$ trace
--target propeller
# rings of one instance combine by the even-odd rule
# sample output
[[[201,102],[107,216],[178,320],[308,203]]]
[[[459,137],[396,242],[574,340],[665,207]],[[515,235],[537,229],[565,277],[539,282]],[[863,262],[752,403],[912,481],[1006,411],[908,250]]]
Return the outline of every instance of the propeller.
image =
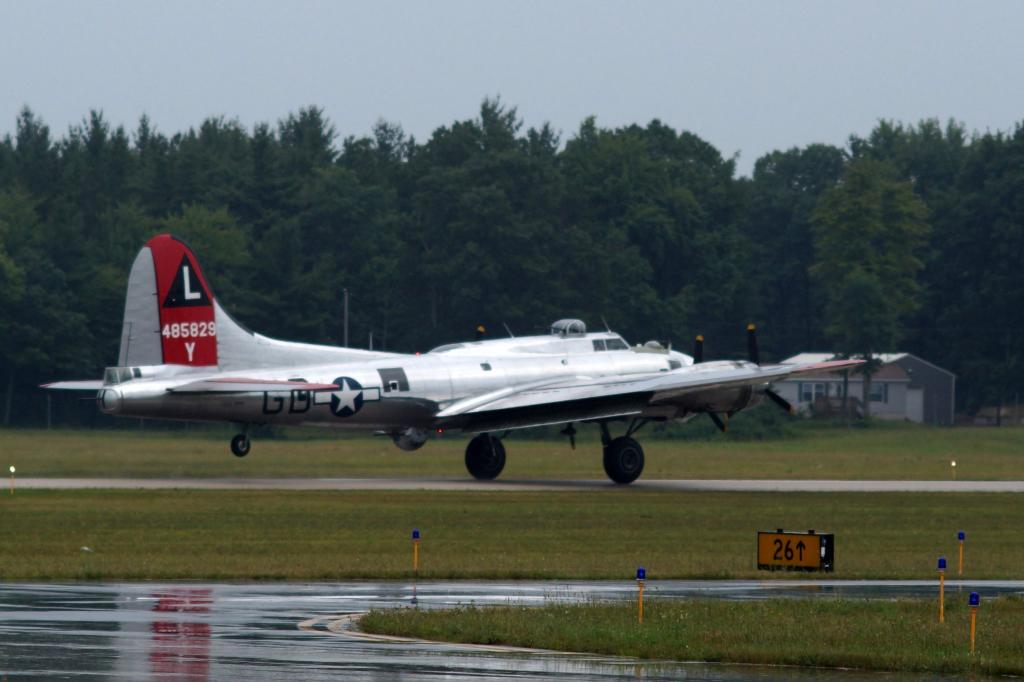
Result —
[[[575,450],[575,438],[577,431],[571,422],[559,433],[568,437],[571,445],[571,449]]]
[[[714,412],[707,412],[709,416],[714,423],[721,432],[725,433],[727,429],[727,424],[728,416],[724,419],[718,414]]]
[[[693,357],[694,365],[703,362],[703,352],[704,338],[702,334],[698,334],[695,339]]]
[[[759,365],[759,352],[756,334],[756,326],[752,323],[747,326],[748,338],[748,353],[750,361]],[[777,405],[791,414],[795,414],[795,410],[793,406],[779,394],[770,388],[764,390],[764,394],[773,401]]]
[[[752,323],[747,325],[747,343],[749,360],[756,365],[760,365],[758,347],[756,335],[756,326]]]
[[[791,414],[795,414],[795,409],[792,404],[772,389],[768,388],[764,392],[774,403]]]

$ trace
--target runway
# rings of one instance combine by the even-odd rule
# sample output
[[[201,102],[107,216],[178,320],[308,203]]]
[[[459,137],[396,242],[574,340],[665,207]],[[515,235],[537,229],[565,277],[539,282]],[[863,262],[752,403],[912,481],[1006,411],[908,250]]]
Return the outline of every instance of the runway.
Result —
[[[19,478],[15,487],[35,489],[130,489],[285,490],[333,490],[344,491],[367,490],[508,491],[574,492],[607,489],[625,489],[671,491],[808,492],[877,492],[972,493],[984,492],[1024,493],[1024,480],[1007,481],[843,480],[737,480],[716,479],[696,480],[639,480],[628,486],[621,486],[604,479],[570,480],[510,480],[478,481],[471,479],[385,478]]]
[[[686,679],[696,681],[823,679],[878,682],[943,679],[935,676],[686,663],[644,662],[624,658],[391,640],[352,634],[347,616],[374,608],[412,608],[413,586],[407,583],[354,582],[310,584],[0,584],[0,677],[9,678],[178,679],[429,680],[510,679],[633,680]],[[649,581],[647,594],[658,599],[712,598],[755,599],[769,596],[879,598],[935,594],[936,585],[929,581]],[[556,601],[632,599],[636,590],[632,582],[434,582],[416,586],[417,608],[434,608],[466,604],[537,604]],[[1024,594],[1024,581],[949,581],[948,592],[978,591],[985,598],[1001,594]]]

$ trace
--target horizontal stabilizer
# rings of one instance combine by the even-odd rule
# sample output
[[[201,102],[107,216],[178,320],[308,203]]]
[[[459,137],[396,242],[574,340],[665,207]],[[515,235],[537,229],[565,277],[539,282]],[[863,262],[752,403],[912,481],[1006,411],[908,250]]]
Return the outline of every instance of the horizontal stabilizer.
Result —
[[[70,390],[93,391],[100,390],[103,386],[103,380],[83,380],[81,381],[62,381],[41,385],[41,388],[56,390]]]
[[[332,384],[311,383],[300,381],[273,380],[242,378],[215,378],[189,382],[166,390],[172,393],[239,393],[285,391],[300,390],[304,391],[333,390],[338,389],[338,385]]]

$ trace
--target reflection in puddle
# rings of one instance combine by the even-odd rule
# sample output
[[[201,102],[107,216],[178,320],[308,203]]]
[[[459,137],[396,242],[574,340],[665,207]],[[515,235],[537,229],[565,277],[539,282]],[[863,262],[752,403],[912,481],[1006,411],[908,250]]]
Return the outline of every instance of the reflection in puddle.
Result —
[[[183,676],[191,678],[209,678],[211,627],[208,622],[199,622],[161,619],[150,623],[153,647],[149,655],[149,671],[154,676]],[[160,614],[184,614],[209,613],[212,602],[212,589],[177,589],[155,593],[153,597],[156,602],[152,610]]]

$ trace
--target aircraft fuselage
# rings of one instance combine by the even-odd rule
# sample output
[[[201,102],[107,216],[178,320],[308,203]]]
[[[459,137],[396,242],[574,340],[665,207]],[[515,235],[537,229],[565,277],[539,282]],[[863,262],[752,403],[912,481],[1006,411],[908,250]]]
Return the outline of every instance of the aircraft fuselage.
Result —
[[[241,393],[177,393],[172,390],[185,379],[192,381],[204,378],[202,368],[188,368],[187,372],[168,378],[146,375],[149,368],[140,368],[141,378],[103,388],[99,404],[106,413],[132,417],[192,420],[229,421],[258,424],[315,425],[342,428],[393,430],[407,427],[432,429],[436,412],[458,400],[496,390],[563,378],[621,376],[626,377],[672,371],[690,358],[675,352],[650,353],[627,350],[596,352],[574,352],[570,341],[562,341],[565,352],[502,353],[497,347],[492,355],[482,351],[492,342],[479,343],[471,356],[444,352],[419,355],[397,355],[381,360],[245,372],[252,379],[334,384],[340,388],[320,391],[288,390]],[[578,339],[590,347],[591,339]]]

